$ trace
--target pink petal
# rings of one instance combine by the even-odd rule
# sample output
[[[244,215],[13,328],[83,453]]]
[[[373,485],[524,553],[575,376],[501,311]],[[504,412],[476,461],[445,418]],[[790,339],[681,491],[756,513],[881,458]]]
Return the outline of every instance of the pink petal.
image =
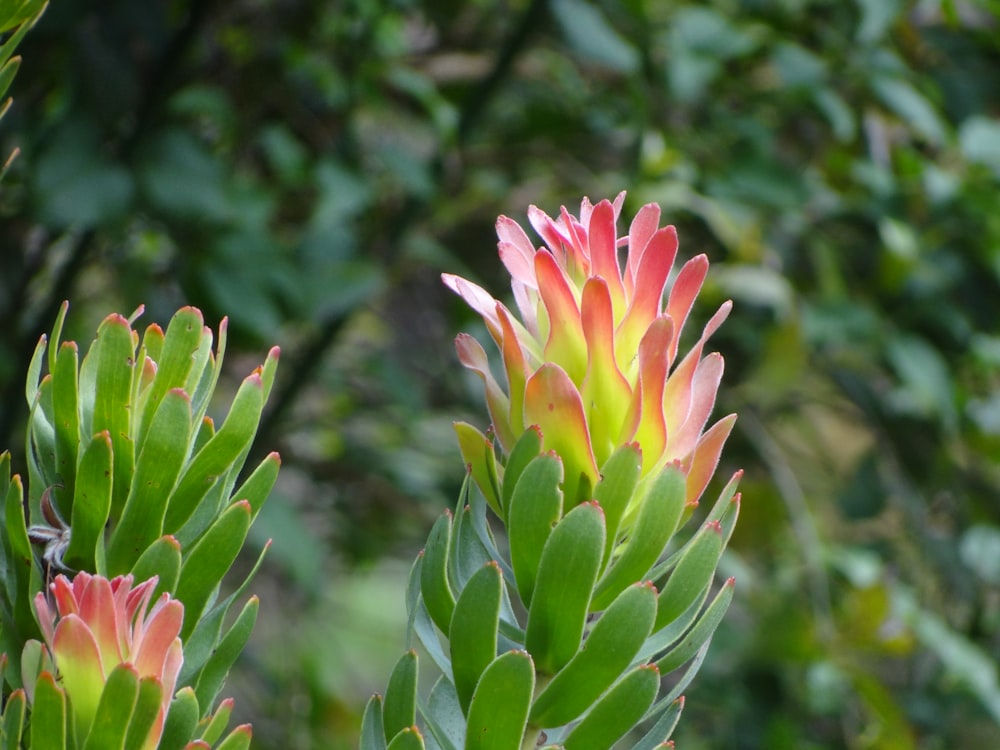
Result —
[[[513,279],[531,288],[538,287],[534,274],[533,253],[526,256],[513,244],[501,241],[498,245],[498,252],[501,260]]]
[[[626,295],[631,298],[638,269],[647,245],[651,238],[658,228],[661,213],[659,205],[655,203],[650,203],[643,206],[635,216],[630,226],[628,238],[628,251],[624,284]]]
[[[494,309],[497,302],[492,296],[481,287],[461,277],[451,274],[442,274],[442,281],[457,294],[475,311],[482,316],[487,327],[494,339],[498,339],[499,324],[495,317]]]
[[[126,620],[117,616],[113,592],[109,581],[103,577],[94,577],[86,589],[80,602],[80,616],[90,629],[100,650],[103,664],[112,666],[122,662],[124,656],[121,650],[120,629],[129,627],[130,623]]]
[[[544,359],[557,363],[565,369],[575,383],[581,382],[586,370],[586,345],[578,306],[569,283],[555,259],[550,253],[543,250],[535,254],[536,276],[539,282],[539,291],[548,316],[548,335],[544,351]]]
[[[90,574],[83,572],[76,574],[73,584],[64,574],[56,577],[50,587],[57,612],[61,616],[78,613],[78,600],[77,589],[79,589],[79,596],[82,596],[86,584],[90,579]],[[77,586],[76,581],[81,582]]]
[[[707,257],[703,253],[688,261],[681,269],[672,285],[667,306],[667,312],[675,322],[678,333],[671,357],[676,356],[676,349],[683,326],[705,279],[709,265]]]
[[[548,246],[552,252],[563,253],[563,247],[569,243],[568,238],[564,236],[554,222],[545,212],[533,205],[530,205],[527,214],[531,225]]]
[[[527,334],[526,339],[534,350],[534,339],[540,339],[537,317],[537,310],[540,298],[536,288],[528,286],[513,279],[511,285],[515,302],[523,320],[523,328]]]
[[[585,285],[582,298],[581,313],[588,351],[588,370],[581,389],[596,459],[600,466],[617,446],[615,442],[621,430],[623,420],[631,398],[631,387],[620,371],[614,356],[614,323],[611,296],[604,279],[593,277]]]
[[[484,381],[486,401],[494,427],[505,449],[509,450],[513,447],[514,436],[511,430],[509,414],[510,403],[508,398],[493,376],[486,352],[475,338],[467,334],[461,333],[456,338],[456,348],[460,362],[468,369],[478,374]]]
[[[600,202],[594,209],[588,229],[591,264],[591,275],[603,278],[607,284],[611,295],[615,320],[620,319],[625,313],[625,294],[621,279],[621,273],[618,263],[616,241],[616,233],[614,209],[608,200]]]
[[[587,230],[568,213],[565,207],[561,207],[561,217],[569,239],[566,245],[567,254],[566,271],[573,280],[580,284],[591,274],[591,262],[588,246]]]
[[[163,672],[167,662],[168,653],[173,643],[178,637],[183,621],[184,611],[183,604],[178,600],[169,599],[169,594],[164,594],[152,611],[148,622],[143,630],[137,629],[133,645],[134,649],[130,660],[142,676],[155,676],[162,679]]]
[[[598,478],[598,470],[591,446],[589,431],[581,397],[576,387],[562,368],[552,363],[546,363],[528,379],[525,391],[525,424],[539,426],[543,436],[543,450],[554,450],[563,461],[565,470],[564,499],[567,509],[588,498],[580,496],[582,489],[588,494]],[[580,480],[585,477],[588,484],[584,488]]]
[[[34,601],[39,623],[42,630],[45,642],[51,646],[54,640],[55,613],[53,613],[48,604],[47,598],[43,592],[39,592],[35,597]]]
[[[635,278],[635,288],[629,307],[617,331],[619,365],[625,372],[636,353],[639,342],[650,324],[660,313],[663,291],[676,255],[678,243],[674,227],[666,227],[654,233],[647,245]]]
[[[716,470],[723,447],[736,421],[736,414],[730,414],[720,420],[703,435],[693,453],[687,475],[687,502],[694,505],[700,498]]]
[[[714,353],[705,357],[698,365],[692,381],[691,400],[687,416],[680,428],[670,434],[667,452],[670,458],[685,459],[694,448],[707,422],[713,408],[724,371],[724,361],[720,354]]]
[[[519,223],[505,216],[499,216],[496,223],[496,230],[499,242],[513,247],[525,260],[530,260],[535,251],[533,244]]]
[[[677,431],[687,418],[691,403],[692,393],[692,382],[699,363],[704,346],[707,340],[724,322],[732,308],[732,301],[726,301],[707,323],[698,342],[688,353],[670,376],[663,394],[663,410],[668,430],[672,432]]]

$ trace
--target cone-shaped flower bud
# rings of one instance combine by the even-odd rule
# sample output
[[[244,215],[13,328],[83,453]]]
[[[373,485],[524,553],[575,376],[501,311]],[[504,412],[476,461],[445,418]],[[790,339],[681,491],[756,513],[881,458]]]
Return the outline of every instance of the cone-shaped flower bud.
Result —
[[[679,242],[673,226],[659,227],[660,209],[653,203],[640,208],[625,236],[617,237],[616,225],[625,194],[621,192],[613,202],[606,200],[594,205],[585,197],[577,218],[563,208],[555,220],[532,205],[527,216],[545,244],[537,250],[523,229],[507,216],[498,218],[499,256],[511,275],[518,316],[476,284],[446,273],[443,281],[482,316],[502,355],[507,384],[506,391],[492,375],[485,351],[473,337],[461,334],[456,341],[460,362],[483,378],[494,431],[506,453],[528,426],[537,425],[543,436],[543,449],[556,451],[564,461],[566,499],[572,504],[588,499],[589,489],[599,481],[599,469],[619,446],[636,442],[641,449],[643,477],[656,473],[669,464],[677,464],[687,476],[687,502],[695,502],[711,478],[736,415],[726,416],[706,430],[724,368],[720,354],[702,355],[706,342],[730,314],[731,302],[726,302],[711,318],[693,348],[678,361],[680,334],[706,275],[709,263],[703,254],[686,262],[670,280]]]
[[[120,664],[130,664],[140,678],[156,678],[162,688],[162,705],[143,746],[151,749],[157,746],[183,658],[180,634],[184,612],[182,604],[165,593],[150,607],[150,601],[158,581],[155,577],[134,587],[131,574],[110,579],[80,571],[72,580],[60,574],[50,586],[51,600],[41,593],[36,596],[35,605],[40,625],[63,687],[70,698],[78,740],[82,743],[89,733],[105,686],[113,670]]]

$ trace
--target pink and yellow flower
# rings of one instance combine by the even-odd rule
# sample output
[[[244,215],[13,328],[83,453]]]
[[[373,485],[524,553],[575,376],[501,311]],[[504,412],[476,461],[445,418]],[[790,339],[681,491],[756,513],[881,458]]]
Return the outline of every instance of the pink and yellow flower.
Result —
[[[40,625],[63,687],[71,699],[79,740],[85,738],[94,719],[105,683],[112,670],[120,664],[130,664],[141,678],[155,677],[162,686],[162,702],[158,716],[144,744],[144,748],[156,748],[162,731],[163,724],[183,661],[182,645],[179,636],[183,620],[183,604],[164,593],[150,609],[150,602],[158,581],[155,577],[134,587],[131,574],[110,579],[80,571],[71,581],[64,575],[57,576],[50,587],[54,612],[44,592],[36,595],[35,606]]]
[[[698,341],[678,363],[680,334],[709,268],[706,256],[700,254],[685,263],[670,282],[679,243],[673,226],[659,227],[660,209],[655,203],[642,206],[624,237],[617,236],[616,225],[625,196],[623,191],[613,202],[604,200],[595,205],[585,198],[577,218],[563,208],[555,220],[534,206],[527,211],[530,222],[546,245],[536,248],[518,223],[502,215],[497,222],[500,258],[511,275],[513,294],[519,317],[479,286],[458,276],[443,274],[443,281],[481,315],[502,356],[507,385],[506,391],[493,376],[485,350],[471,335],[459,334],[456,344],[461,363],[483,378],[494,432],[505,452],[528,426],[537,425],[543,434],[543,448],[557,451],[565,464],[566,496],[580,503],[600,476],[599,468],[617,447],[630,442],[638,443],[642,452],[642,474],[647,477],[669,463],[678,463],[688,475],[688,503],[697,501],[711,477],[736,417],[729,414],[706,430],[723,372],[723,358],[717,353],[702,356],[706,342],[728,316],[732,302],[725,302],[706,324]]]

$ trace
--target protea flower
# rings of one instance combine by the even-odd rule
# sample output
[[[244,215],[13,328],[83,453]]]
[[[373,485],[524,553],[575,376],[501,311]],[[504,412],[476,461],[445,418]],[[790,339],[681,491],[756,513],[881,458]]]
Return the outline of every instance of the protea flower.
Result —
[[[502,355],[508,388],[503,389],[491,373],[486,352],[473,337],[461,333],[456,342],[461,363],[483,377],[493,429],[503,450],[508,451],[526,428],[536,424],[543,434],[543,447],[559,454],[565,466],[565,495],[574,504],[587,499],[588,488],[598,482],[600,465],[623,443],[637,443],[642,451],[642,476],[652,475],[668,464],[678,465],[687,475],[687,502],[696,503],[714,472],[723,445],[736,418],[729,414],[705,431],[723,373],[723,359],[717,352],[703,357],[704,344],[728,316],[732,302],[725,302],[707,323],[698,342],[677,362],[680,334],[710,265],[703,254],[684,263],[667,289],[679,242],[672,226],[659,228],[660,210],[654,203],[642,206],[624,237],[617,237],[616,226],[625,192],[612,201],[604,200],[594,206],[584,197],[578,219],[563,208],[555,220],[534,206],[527,211],[530,222],[546,244],[537,250],[518,223],[502,215],[497,222],[500,258],[509,271],[519,317],[475,283],[446,273],[442,280],[480,314]],[[624,247],[624,268],[619,259]]]
[[[105,684],[112,670],[120,664],[130,664],[141,678],[155,677],[162,687],[162,700],[159,712],[143,746],[151,749],[157,746],[183,659],[182,646],[179,636],[184,612],[182,603],[165,593],[150,609],[149,604],[158,581],[155,577],[134,587],[131,574],[110,579],[80,571],[71,581],[64,575],[57,576],[50,587],[55,613],[44,593],[39,593],[35,600],[36,613],[62,686],[71,700],[78,738],[81,743],[87,736],[96,713]]]

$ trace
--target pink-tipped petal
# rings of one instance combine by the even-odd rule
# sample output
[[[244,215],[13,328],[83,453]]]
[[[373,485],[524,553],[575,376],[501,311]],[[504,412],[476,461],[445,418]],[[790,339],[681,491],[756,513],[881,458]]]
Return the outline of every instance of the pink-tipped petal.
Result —
[[[184,616],[183,606],[180,601],[169,599],[169,594],[164,594],[150,614],[149,619],[144,630],[139,632],[133,644],[134,648],[131,661],[142,675],[162,676],[166,664],[169,650],[180,632]]]
[[[692,380],[690,404],[687,415],[680,427],[670,434],[667,451],[670,458],[684,459],[694,448],[707,422],[713,408],[724,371],[724,360],[720,354],[714,353],[706,356],[698,365]]]
[[[78,613],[78,601],[77,590],[81,597],[91,576],[83,571],[77,575],[72,583],[63,574],[56,577],[50,587],[57,612],[61,616]],[[80,584],[75,583],[80,579]]]
[[[499,257],[514,281],[519,282],[530,288],[537,288],[537,283],[534,276],[533,252],[529,255],[524,255],[519,247],[507,242],[499,242],[498,247]]]
[[[36,611],[45,642],[51,644],[54,639],[55,616],[48,604],[47,598],[43,592],[39,592],[35,597],[34,602]]]
[[[685,263],[679,272],[670,291],[667,312],[674,321],[679,335],[682,329],[707,274],[709,265],[707,256],[701,254]],[[680,337],[678,334],[671,357],[676,356],[676,347]]]
[[[588,228],[591,265],[591,275],[603,278],[607,284],[611,297],[615,320],[621,319],[625,311],[625,293],[621,278],[621,273],[618,263],[616,241],[615,215],[613,205],[605,199],[594,207]]]
[[[500,322],[502,335],[501,346],[501,351],[508,384],[509,402],[508,416],[512,436],[519,436],[524,430],[525,426],[522,421],[523,415],[524,389],[527,378],[530,373],[525,358],[521,343],[515,331],[510,317],[505,308],[498,304],[496,312]]]
[[[582,285],[583,281],[591,274],[591,260],[589,255],[587,230],[569,214],[565,207],[561,207],[561,215],[562,225],[568,237],[568,242],[566,246],[567,255],[565,269],[570,278],[578,285]]]
[[[536,249],[519,223],[505,216],[499,216],[496,225],[496,231],[500,244],[507,244],[517,251],[524,259],[530,261]]]
[[[570,376],[574,383],[581,383],[586,371],[586,345],[578,306],[569,283],[554,257],[546,251],[539,251],[535,256],[536,275],[539,281],[539,289],[548,317],[548,335],[544,351],[545,359],[559,364]]]
[[[648,242],[635,278],[635,289],[628,309],[617,331],[619,365],[626,372],[630,363],[647,328],[660,313],[663,292],[677,252],[678,245],[676,233],[673,227],[667,227],[656,231]]]
[[[505,448],[509,450],[513,445],[514,437],[510,427],[509,417],[510,401],[495,379],[490,369],[488,357],[484,349],[474,337],[463,333],[456,336],[456,349],[461,363],[468,369],[478,374],[484,382],[487,405],[497,434]]]
[[[565,472],[564,494],[568,507],[581,501],[579,494],[581,476],[586,476],[591,488],[598,480],[598,469],[592,450],[587,422],[580,393],[565,371],[556,364],[546,363],[528,379],[525,390],[524,424],[538,425],[543,437],[543,450],[554,450],[563,460]]]
[[[666,445],[667,439],[667,427],[662,409],[663,395],[669,363],[668,358],[674,331],[672,320],[667,316],[661,316],[651,324],[639,345],[638,360],[638,387],[634,390],[626,424],[631,428],[628,434],[622,435],[623,441],[633,441],[641,444],[643,455],[643,473],[648,472],[658,461]]]
[[[561,254],[565,252],[563,248],[570,241],[560,231],[555,222],[543,211],[532,204],[527,211],[529,221],[536,232],[543,239],[550,250]]]
[[[474,310],[482,316],[492,336],[497,340],[499,327],[494,311],[497,301],[481,287],[461,277],[451,274],[442,274],[442,281],[457,294]]]
[[[636,276],[642,257],[650,240],[659,227],[659,222],[661,213],[659,205],[654,203],[650,203],[643,206],[636,215],[631,223],[628,236],[628,253],[624,281],[625,293],[631,298],[634,288]]]
[[[668,430],[672,432],[677,431],[687,418],[690,408],[692,393],[692,382],[706,342],[726,319],[732,307],[731,301],[726,301],[707,323],[699,340],[686,355],[670,376],[663,394],[663,409]]]
[[[124,657],[121,644],[122,640],[120,630],[129,624],[117,616],[111,583],[105,577],[94,577],[86,588],[79,604],[79,614],[82,620],[87,623],[99,647],[103,663],[113,665],[121,662]]]
[[[581,390],[591,432],[592,445],[598,464],[602,464],[614,450],[631,397],[630,385],[620,371],[614,356],[614,322],[611,295],[604,280],[595,276],[588,281],[583,290],[581,312],[588,351],[588,366]]]
[[[693,452],[688,470],[686,486],[687,494],[687,502],[691,504],[696,503],[700,498],[716,470],[723,447],[736,421],[736,414],[730,414],[720,420],[708,430],[704,434]]]

